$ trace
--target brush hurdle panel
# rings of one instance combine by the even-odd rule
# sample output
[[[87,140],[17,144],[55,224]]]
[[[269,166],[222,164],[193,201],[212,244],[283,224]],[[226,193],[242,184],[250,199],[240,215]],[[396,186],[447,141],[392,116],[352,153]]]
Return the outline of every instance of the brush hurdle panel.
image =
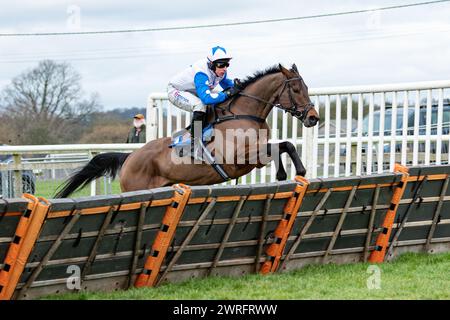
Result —
[[[363,261],[374,245],[381,228],[385,215],[390,206],[394,190],[401,182],[403,174],[376,174],[378,175],[343,178],[315,179],[311,180],[299,211],[292,231],[287,243],[281,265],[282,270],[291,270],[308,263],[345,262]]]
[[[264,248],[273,241],[273,234],[283,215],[283,208],[291,197],[296,185],[295,181],[242,186],[236,187],[228,186],[192,187],[192,193],[176,231],[173,242],[162,267],[158,284],[169,281],[181,281],[193,276],[202,277],[209,275],[234,275],[258,272],[260,264],[265,259]]]
[[[27,213],[28,201],[25,199],[16,198],[18,199],[8,199],[6,200],[0,199],[0,269],[2,269],[3,263],[9,248],[10,244],[13,240],[17,227],[22,216]]]
[[[49,210],[42,226],[40,234],[26,264],[16,291],[17,298],[32,298],[37,295],[68,291],[67,282],[70,277],[76,274],[73,270],[78,269],[80,276],[80,289],[101,290],[124,289],[130,287],[131,279],[141,270],[148,255],[152,244],[161,225],[162,216],[175,191],[171,188],[161,188],[149,191],[130,192],[115,196],[82,198],[74,199],[57,199],[49,201]],[[142,218],[142,225],[137,226]],[[135,246],[139,242],[139,249]]]
[[[390,238],[389,248],[387,259],[391,260],[401,253],[406,251],[425,252],[439,252],[450,250],[450,165],[441,165],[439,166],[415,166],[409,168],[409,177],[405,192],[399,206],[393,227],[393,231]]]
[[[32,216],[33,203],[26,199],[19,198],[17,199],[0,199],[0,300],[9,299],[15,285],[13,273],[19,254],[20,248],[24,242],[24,238],[27,232]]]

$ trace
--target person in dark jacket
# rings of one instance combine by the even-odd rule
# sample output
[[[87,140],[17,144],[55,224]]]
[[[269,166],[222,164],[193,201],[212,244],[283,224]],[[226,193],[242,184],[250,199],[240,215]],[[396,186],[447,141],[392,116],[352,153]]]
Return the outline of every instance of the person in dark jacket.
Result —
[[[130,129],[126,143],[146,143],[146,130],[145,119],[143,114],[136,114],[134,117],[133,123],[133,127]]]

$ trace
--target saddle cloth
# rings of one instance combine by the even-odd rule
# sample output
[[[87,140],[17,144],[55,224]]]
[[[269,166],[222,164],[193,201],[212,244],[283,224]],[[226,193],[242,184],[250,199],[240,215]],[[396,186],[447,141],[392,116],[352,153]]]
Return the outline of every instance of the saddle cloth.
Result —
[[[190,147],[191,143],[191,136],[189,131],[185,129],[184,129],[175,133],[172,138],[172,143],[168,146],[171,148],[182,148],[188,146]],[[211,141],[213,133],[213,128],[212,124],[210,124],[204,128],[202,134],[202,141],[206,146],[207,142]]]
[[[217,163],[215,158],[211,152],[211,151],[206,148],[206,146],[213,138],[214,128],[213,124],[208,124],[203,130],[202,134],[202,138],[200,143],[196,145],[195,150],[191,151],[191,137],[189,127],[179,131],[173,134],[171,144],[169,145],[179,157],[189,156],[194,159],[198,160],[201,162],[211,165],[224,181],[228,181],[230,178],[221,165]],[[208,113],[210,110],[208,107]]]

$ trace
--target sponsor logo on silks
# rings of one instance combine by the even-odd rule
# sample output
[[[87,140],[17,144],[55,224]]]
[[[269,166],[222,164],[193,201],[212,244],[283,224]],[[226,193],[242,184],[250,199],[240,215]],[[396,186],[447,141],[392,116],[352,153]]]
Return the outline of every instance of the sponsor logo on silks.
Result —
[[[214,84],[210,84],[208,79],[205,83],[209,88],[211,90],[213,90],[215,88]]]
[[[181,95],[179,92],[180,91],[176,91],[174,94],[174,95],[176,99],[176,100],[180,100],[184,102],[189,102],[189,100]]]

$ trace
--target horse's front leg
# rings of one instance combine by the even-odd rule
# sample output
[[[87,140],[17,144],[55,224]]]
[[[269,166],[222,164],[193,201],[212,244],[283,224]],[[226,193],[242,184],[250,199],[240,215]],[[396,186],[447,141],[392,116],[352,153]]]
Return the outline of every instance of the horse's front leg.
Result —
[[[291,159],[295,167],[296,171],[296,175],[299,175],[304,177],[306,174],[306,170],[297,152],[296,147],[290,142],[286,141],[280,143],[280,154],[286,152],[287,152]]]
[[[274,144],[277,146],[273,149],[278,150],[278,161],[274,161],[280,163],[277,167],[277,179],[285,177],[284,180],[286,180],[287,175],[284,168],[283,164],[281,160],[281,155],[284,153],[288,153],[295,167],[296,171],[296,175],[305,176],[306,174],[306,170],[302,163],[300,158],[294,145],[291,142],[285,141],[280,143]]]
[[[265,147],[266,154],[264,155],[266,160],[261,163],[266,166],[269,162],[273,160],[275,165],[276,171],[276,179],[279,181],[283,181],[287,179],[287,174],[284,167],[281,157],[280,143],[277,143],[273,144],[266,144]]]

